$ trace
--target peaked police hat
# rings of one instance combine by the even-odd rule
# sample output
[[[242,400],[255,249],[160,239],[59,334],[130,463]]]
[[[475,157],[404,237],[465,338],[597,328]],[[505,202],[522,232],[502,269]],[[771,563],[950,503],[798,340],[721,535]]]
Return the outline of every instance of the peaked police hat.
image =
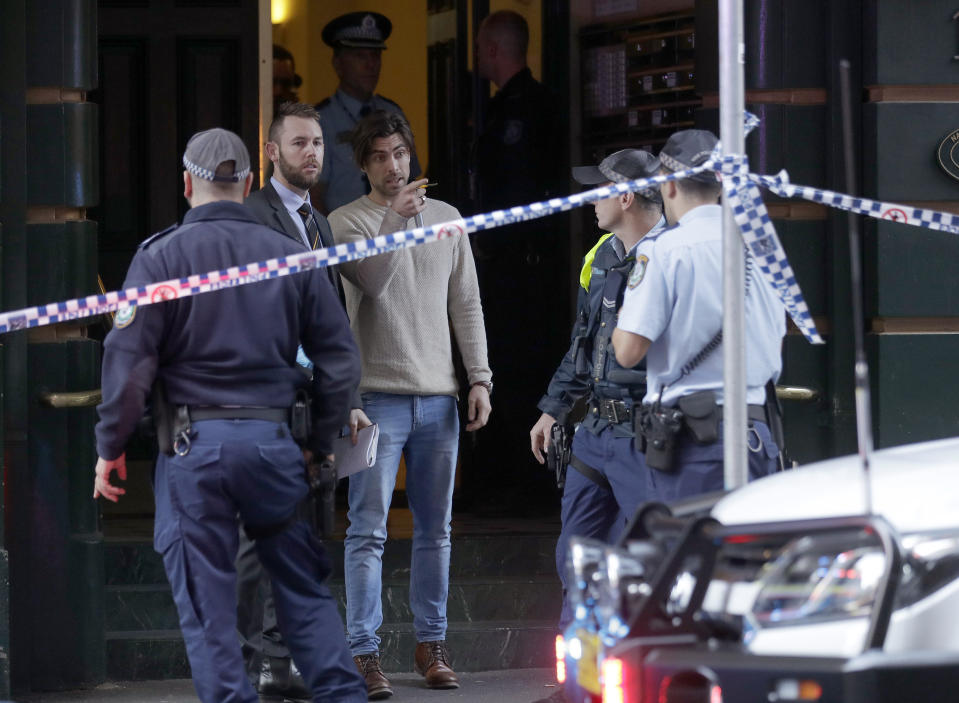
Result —
[[[623,149],[607,156],[597,166],[581,166],[572,168],[572,176],[575,181],[584,185],[596,185],[607,182],[622,183],[644,178],[655,176],[660,168],[660,161],[647,151],[639,149]],[[642,188],[639,193],[642,197],[655,202],[662,202],[658,187]]]
[[[335,18],[328,23],[322,31],[322,39],[328,45],[334,48],[352,48],[385,49],[385,40],[391,35],[392,25],[388,18],[378,12],[351,12]]]

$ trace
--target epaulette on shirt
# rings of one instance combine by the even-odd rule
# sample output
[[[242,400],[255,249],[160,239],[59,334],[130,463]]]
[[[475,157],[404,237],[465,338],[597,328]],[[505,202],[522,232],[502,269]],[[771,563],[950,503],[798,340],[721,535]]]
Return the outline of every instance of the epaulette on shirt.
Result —
[[[392,106],[396,108],[396,110],[401,111],[401,107],[394,101],[384,96],[378,94],[377,97],[382,100],[388,103]]]
[[[675,224],[664,227],[658,231],[649,233],[643,237],[643,241],[649,241],[657,239],[665,233],[670,231],[676,228],[679,224]]]
[[[165,236],[178,228],[179,224],[175,223],[167,228],[154,234],[145,240],[139,245],[138,250],[146,249],[156,240]]]

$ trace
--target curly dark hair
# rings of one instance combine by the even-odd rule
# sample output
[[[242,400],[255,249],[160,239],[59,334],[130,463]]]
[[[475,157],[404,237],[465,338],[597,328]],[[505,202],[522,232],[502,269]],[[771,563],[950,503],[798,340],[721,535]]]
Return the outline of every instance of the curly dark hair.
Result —
[[[350,134],[349,140],[352,146],[354,161],[362,169],[371,154],[373,149],[373,143],[376,139],[389,137],[394,134],[398,134],[412,154],[416,153],[414,139],[410,126],[403,116],[398,113],[376,110],[360,120],[356,127]]]

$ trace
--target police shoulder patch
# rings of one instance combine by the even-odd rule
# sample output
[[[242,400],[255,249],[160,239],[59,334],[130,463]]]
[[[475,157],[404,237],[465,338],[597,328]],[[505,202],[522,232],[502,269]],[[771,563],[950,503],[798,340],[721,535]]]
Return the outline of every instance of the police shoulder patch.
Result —
[[[677,228],[679,226],[675,224],[673,225],[669,225],[657,230],[648,233],[643,237],[643,241],[650,241],[656,239],[660,237],[664,234]]]
[[[123,308],[117,311],[114,319],[115,327],[118,329],[122,329],[130,325],[134,320],[136,313],[136,306],[128,306],[130,307]]]
[[[639,255],[628,279],[628,288],[633,289],[641,283],[645,275],[649,260],[646,255]]]

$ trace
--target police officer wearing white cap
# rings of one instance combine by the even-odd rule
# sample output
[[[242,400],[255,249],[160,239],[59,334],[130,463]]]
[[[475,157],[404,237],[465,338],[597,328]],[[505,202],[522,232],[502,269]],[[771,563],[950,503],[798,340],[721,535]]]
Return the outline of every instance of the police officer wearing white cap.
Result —
[[[650,479],[650,499],[668,501],[723,488],[722,407],[723,403],[722,322],[722,209],[718,203],[722,188],[714,172],[705,172],[689,178],[664,182],[661,188],[667,220],[672,226],[652,237],[647,262],[633,271],[613,339],[617,361],[626,366],[646,359],[648,386],[639,422]],[[771,437],[766,409],[767,390],[781,374],[781,345],[785,330],[785,308],[744,247],[747,287],[745,302],[749,477],[756,478],[775,471],[779,449]],[[659,155],[664,174],[701,165],[709,159],[718,139],[706,130],[686,130],[672,134]]]
[[[322,40],[333,49],[332,63],[339,79],[337,92],[316,105],[326,142],[325,154],[318,184],[312,192],[315,206],[326,214],[369,193],[369,183],[362,171],[355,165],[349,136],[361,118],[376,110],[400,113],[406,120],[400,105],[374,92],[380,76],[382,53],[386,48],[385,41],[391,34],[392,24],[388,18],[378,12],[351,12],[331,20],[322,31]],[[419,176],[422,170],[414,153],[410,168],[411,177]]]
[[[94,494],[115,502],[125,491],[109,479],[115,469],[120,480],[126,480],[125,445],[143,412],[154,382],[162,383],[177,420],[175,450],[158,456],[154,479],[156,507],[154,546],[161,555],[175,600],[197,694],[203,703],[257,703],[258,697],[246,674],[237,633],[235,560],[240,523],[255,540],[260,559],[273,580],[277,614],[284,636],[315,701],[366,702],[366,689],[351,659],[334,599],[323,582],[332,570],[329,557],[306,523],[295,518],[296,505],[308,494],[303,451],[291,437],[289,409],[298,390],[310,384],[295,363],[299,343],[315,365],[311,391],[314,399],[313,432],[306,445],[313,454],[329,455],[360,374],[359,355],[342,307],[324,270],[313,271],[175,300],[178,290],[171,286],[161,294],[168,301],[122,310],[104,343],[103,396],[96,433],[98,455]],[[194,134],[184,152],[184,194],[190,205],[182,224],[158,233],[141,244],[129,268],[125,289],[307,251],[301,243],[260,224],[243,204],[252,182],[248,152],[238,136],[221,128]]]

